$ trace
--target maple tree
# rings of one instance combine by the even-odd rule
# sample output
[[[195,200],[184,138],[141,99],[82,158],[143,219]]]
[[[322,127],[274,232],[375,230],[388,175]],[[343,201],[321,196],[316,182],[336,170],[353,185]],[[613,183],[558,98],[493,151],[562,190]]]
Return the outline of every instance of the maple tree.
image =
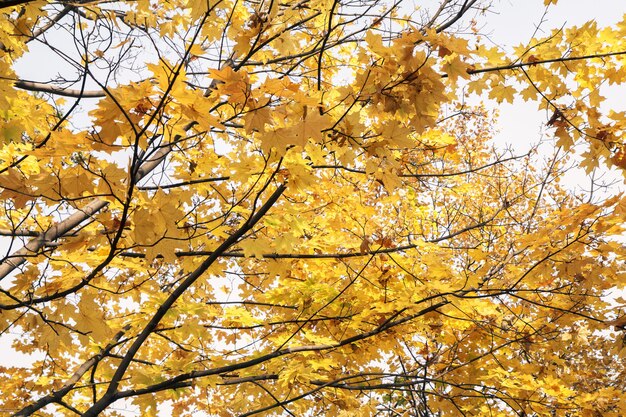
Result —
[[[593,20],[581,26],[555,29],[508,52],[487,42],[479,26],[492,4],[475,0],[442,0],[430,9],[399,1],[300,0],[292,2],[231,0],[76,2],[0,0],[0,224],[4,253],[0,267],[0,338],[14,333],[13,350],[35,355],[29,366],[0,367],[0,410],[14,416],[121,416],[120,403],[149,416],[168,406],[170,415],[503,416],[626,416],[626,390],[621,312],[609,295],[624,290],[623,248],[618,239],[626,210],[624,197],[575,194],[561,185],[575,147],[584,150],[578,163],[589,174],[598,167],[626,168],[626,151],[622,139],[626,114],[603,107],[602,88],[626,81],[626,21],[602,29]],[[492,147],[496,115],[482,106],[465,105],[467,95],[503,102],[532,101],[546,114],[546,131],[555,139],[521,156]],[[20,79],[13,66],[36,46],[53,52],[63,63],[54,79]]]

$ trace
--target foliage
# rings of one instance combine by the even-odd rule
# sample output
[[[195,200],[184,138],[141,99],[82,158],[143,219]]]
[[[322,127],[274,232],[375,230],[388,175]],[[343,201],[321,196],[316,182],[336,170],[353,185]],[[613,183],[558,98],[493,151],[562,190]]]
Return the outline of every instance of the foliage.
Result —
[[[31,365],[0,368],[0,408],[17,416],[118,416],[123,403],[150,417],[169,404],[171,415],[489,416],[623,416],[626,411],[621,313],[608,295],[623,290],[623,247],[615,237],[621,233],[626,201],[620,196],[574,195],[560,184],[575,146],[584,149],[580,164],[589,175],[600,166],[626,169],[622,136],[626,115],[603,107],[602,87],[625,82],[626,22],[603,29],[594,23],[554,30],[508,52],[491,45],[479,29],[492,4],[476,0],[443,0],[431,9],[392,1],[302,0],[293,2],[228,0],[76,2],[0,1],[0,196],[0,225],[7,251],[0,267],[0,335],[19,334],[12,348],[34,356]],[[534,101],[546,115],[546,129],[555,139],[521,156],[492,147],[496,115],[482,107],[465,105],[468,95],[499,102]],[[44,47],[63,61],[54,80],[19,80],[13,65]]]

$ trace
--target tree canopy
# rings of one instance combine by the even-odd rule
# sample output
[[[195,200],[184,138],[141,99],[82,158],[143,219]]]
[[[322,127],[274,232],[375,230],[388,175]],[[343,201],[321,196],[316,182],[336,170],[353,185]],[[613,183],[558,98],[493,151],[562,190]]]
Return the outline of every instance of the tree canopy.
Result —
[[[596,169],[626,169],[625,112],[605,106],[606,89],[626,82],[626,18],[613,27],[600,27],[592,20],[583,25],[537,30],[535,37],[507,51],[481,29],[496,5],[482,0],[397,1],[389,0],[276,0],[60,1],[0,0],[0,243],[0,338],[11,338],[14,351],[34,355],[29,364],[0,367],[0,411],[13,416],[124,416],[124,407],[152,417],[163,411],[172,416],[626,416],[626,377],[623,326],[624,250],[621,240],[626,201],[619,193],[574,192],[561,182],[573,163],[591,176]],[[545,140],[524,154],[493,146],[497,114],[486,102],[532,101],[545,116]],[[22,60],[35,63],[48,78],[24,79],[14,68]],[[557,0],[545,0],[546,14]]]

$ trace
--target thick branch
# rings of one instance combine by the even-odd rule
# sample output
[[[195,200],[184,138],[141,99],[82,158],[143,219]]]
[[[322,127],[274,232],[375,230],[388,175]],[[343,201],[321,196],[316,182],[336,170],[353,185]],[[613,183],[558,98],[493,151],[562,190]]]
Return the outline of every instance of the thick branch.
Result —
[[[89,369],[90,369],[114,347],[128,329],[127,327],[119,332],[113,337],[113,341],[104,348],[101,351],[98,355],[92,357],[81,365],[78,369],[59,390],[54,391],[38,400],[14,414],[13,415],[14,417],[29,416],[49,404],[58,402],[73,389],[75,385]]]
[[[64,220],[50,227],[47,231],[28,242],[24,247],[12,254],[0,264],[0,281],[20,265],[26,261],[26,257],[35,255],[47,244],[65,235],[80,224],[108,205],[107,201],[100,199],[96,199],[80,210],[74,213]],[[136,175],[136,180],[141,179],[159,165],[171,150],[170,145],[162,148],[149,160],[143,163]]]
[[[31,2],[35,0],[0,0],[0,9],[22,5],[23,5]]]
[[[0,281],[4,278],[16,268],[26,261],[26,257],[36,255],[47,243],[55,240],[64,235],[97,212],[101,210],[108,205],[107,201],[98,199],[93,201],[82,209],[74,213],[64,220],[54,225],[42,234],[31,240],[22,248],[12,254],[0,264]]]
[[[106,97],[106,92],[98,90],[90,91],[84,91],[76,89],[68,89],[57,86],[47,84],[38,82],[20,80],[14,83],[14,86],[21,89],[35,92],[48,93],[67,97],[80,98],[97,98]]]
[[[13,236],[11,237],[20,236],[28,236],[32,237],[39,236],[39,232],[35,231],[27,230],[16,230],[4,229],[0,229],[0,236]]]
[[[281,184],[253,216],[252,216],[234,233],[219,246],[217,250],[203,261],[172,293],[161,305],[130,347],[116,370],[105,395],[83,414],[83,417],[95,417],[117,399],[117,389],[128,368],[139,350],[177,300],[184,294],[186,290],[200,278],[219,257],[220,253],[224,252],[234,244],[258,223],[280,197],[286,189],[286,184]]]

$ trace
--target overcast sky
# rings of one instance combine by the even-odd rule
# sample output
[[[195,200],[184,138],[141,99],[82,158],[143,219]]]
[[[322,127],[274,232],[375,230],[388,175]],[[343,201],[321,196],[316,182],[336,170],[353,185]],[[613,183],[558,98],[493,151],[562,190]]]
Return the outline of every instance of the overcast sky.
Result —
[[[508,48],[528,41],[539,24],[537,36],[541,37],[555,28],[580,25],[590,20],[596,20],[600,27],[613,25],[622,20],[626,11],[626,0],[597,0],[593,2],[586,0],[562,0],[555,6],[550,6],[544,16],[546,9],[543,5],[543,0],[503,0],[494,2],[493,13],[486,18],[483,32],[489,35],[490,39],[502,47]],[[495,138],[499,146],[509,144],[515,149],[521,152],[525,151],[533,144],[553,134],[552,129],[546,130],[545,125],[550,115],[537,110],[537,104],[533,102],[528,103],[518,98],[513,104],[504,103],[496,106],[500,113],[498,126],[500,134]],[[602,108],[620,111],[626,110],[626,86],[606,86],[601,93],[608,99]],[[563,182],[574,189],[589,189],[590,179],[582,170],[573,170]],[[604,173],[605,181],[610,182],[618,179],[619,184],[615,184],[614,189],[624,189],[620,172]],[[491,106],[496,105],[492,101]]]

